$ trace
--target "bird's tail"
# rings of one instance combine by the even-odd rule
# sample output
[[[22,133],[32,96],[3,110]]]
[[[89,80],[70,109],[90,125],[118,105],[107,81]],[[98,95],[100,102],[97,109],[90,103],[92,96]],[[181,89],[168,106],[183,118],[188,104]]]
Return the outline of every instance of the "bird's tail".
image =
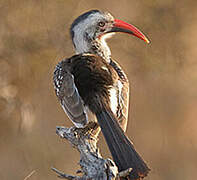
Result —
[[[115,117],[111,111],[106,109],[107,108],[103,108],[103,110],[95,114],[97,118],[103,134],[108,145],[110,151],[112,155],[113,159],[116,164],[118,168],[119,172],[125,170],[129,168],[133,168],[128,178],[125,179],[136,180],[141,179],[147,175],[149,171],[150,170],[146,164],[140,156],[136,151],[133,145],[130,141],[125,135],[123,131],[119,125]]]

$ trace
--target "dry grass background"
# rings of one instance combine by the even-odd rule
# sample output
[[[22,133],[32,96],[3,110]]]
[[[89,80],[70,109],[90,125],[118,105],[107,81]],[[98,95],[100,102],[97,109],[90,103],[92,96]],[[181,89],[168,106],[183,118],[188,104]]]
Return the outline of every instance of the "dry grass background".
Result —
[[[78,153],[71,148],[70,144],[65,143],[56,136],[55,131],[56,125],[70,126],[71,122],[67,118],[60,106],[54,93],[52,82],[52,75],[54,67],[64,56],[68,57],[74,54],[68,29],[73,20],[83,12],[92,9],[100,9],[110,11],[115,17],[136,25],[151,39],[152,43],[147,46],[143,41],[125,34],[118,34],[108,41],[112,51],[113,58],[119,62],[127,73],[131,83],[129,123],[127,133],[133,140],[136,147],[148,163],[152,170],[147,180],[191,180],[196,179],[197,163],[197,61],[197,38],[196,34],[197,28],[197,1],[153,0],[143,0],[139,1],[129,0],[114,1],[94,0],[16,0],[0,0],[0,180],[22,180],[35,169],[35,173],[28,179],[35,180],[46,179],[50,180],[58,179],[50,169],[53,166],[71,174],[77,169],[76,164],[79,157]],[[109,156],[107,149],[101,136],[101,144],[103,155]]]

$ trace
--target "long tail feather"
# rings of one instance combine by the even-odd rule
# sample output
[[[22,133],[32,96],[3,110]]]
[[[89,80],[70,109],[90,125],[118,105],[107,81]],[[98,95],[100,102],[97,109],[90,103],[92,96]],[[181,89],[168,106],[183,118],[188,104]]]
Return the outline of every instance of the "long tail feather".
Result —
[[[130,176],[128,177],[130,180],[134,180],[141,179],[147,175],[149,171],[150,170],[146,164],[140,156],[136,151],[133,145],[125,135],[123,131],[119,125],[116,119],[111,111],[104,108],[101,112],[97,113],[96,114],[97,118],[103,134],[108,145],[110,151],[112,155],[113,159],[117,166],[119,170],[120,171],[127,170],[125,169],[132,168],[132,170]]]

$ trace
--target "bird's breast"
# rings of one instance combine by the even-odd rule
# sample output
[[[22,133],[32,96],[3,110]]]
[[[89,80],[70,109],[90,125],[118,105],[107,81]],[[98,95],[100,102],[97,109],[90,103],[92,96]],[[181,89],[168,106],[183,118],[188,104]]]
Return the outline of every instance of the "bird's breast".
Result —
[[[118,106],[118,100],[117,93],[118,95],[117,90],[115,87],[111,87],[113,88],[109,89],[110,102],[108,103],[110,103],[110,107],[113,113],[116,114]]]

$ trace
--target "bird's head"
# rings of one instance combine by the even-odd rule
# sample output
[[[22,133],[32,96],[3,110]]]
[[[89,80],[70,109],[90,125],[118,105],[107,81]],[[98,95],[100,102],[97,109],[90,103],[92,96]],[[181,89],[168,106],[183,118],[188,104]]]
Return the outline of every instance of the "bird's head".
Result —
[[[77,53],[83,53],[88,52],[95,53],[95,52],[99,54],[100,51],[104,51],[101,55],[106,56],[111,55],[110,51],[105,41],[105,39],[109,37],[113,34],[117,32],[122,32],[126,33],[131,34],[143,40],[148,43],[149,43],[149,41],[143,33],[134,26],[123,21],[114,18],[110,13],[97,10],[91,10],[81,15],[77,18],[75,20],[72,24],[70,30],[73,42]]]

